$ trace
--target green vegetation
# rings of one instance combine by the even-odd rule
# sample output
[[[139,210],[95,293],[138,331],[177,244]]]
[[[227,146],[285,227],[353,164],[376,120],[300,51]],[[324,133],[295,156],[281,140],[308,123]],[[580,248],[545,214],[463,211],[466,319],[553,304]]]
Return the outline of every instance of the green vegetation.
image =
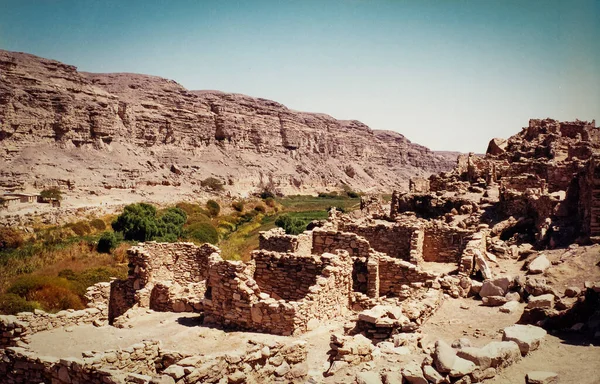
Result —
[[[288,233],[298,234],[302,232],[311,221],[327,219],[330,206],[347,211],[358,208],[359,202],[349,190],[344,193],[324,193],[319,196],[292,196],[276,198],[271,192],[261,193],[261,199],[240,200],[226,205],[211,199],[206,204],[182,202],[173,207],[162,209],[144,203],[128,205],[118,217],[90,218],[61,226],[36,226],[33,233],[25,233],[11,228],[0,228],[0,313],[15,313],[39,308],[48,311],[56,311],[66,308],[82,308],[85,304],[85,288],[99,281],[107,281],[112,277],[127,277],[126,251],[132,241],[192,241],[199,244],[206,242],[218,245],[224,258],[247,260],[252,250],[258,247],[259,232],[281,225]]]
[[[172,242],[176,241],[182,235],[182,228],[187,219],[187,214],[181,209],[174,207],[158,212],[154,206],[144,203],[132,204],[125,207],[123,212],[112,224],[112,228],[117,232],[121,232],[125,240],[148,241],[152,240]]]
[[[23,311],[31,311],[35,309],[42,309],[49,312],[55,312],[66,309],[83,309],[85,305],[85,295],[87,287],[102,281],[109,281],[111,277],[126,278],[125,268],[113,268],[101,267],[86,270],[77,273],[69,269],[63,270],[57,276],[27,275],[17,278],[0,297],[0,312],[7,314],[13,314]]]
[[[18,248],[23,245],[24,241],[22,234],[18,231],[14,229],[6,227],[0,227],[0,251],[9,250]]]
[[[101,236],[98,241],[97,248],[98,253],[109,253],[117,247],[119,243],[119,239],[117,237],[114,232],[106,231]]]
[[[232,203],[232,208],[237,211],[239,212],[243,212],[244,208],[244,202],[242,201],[237,201]]]
[[[42,199],[51,200],[62,200],[62,193],[60,189],[55,187],[47,189],[45,189],[40,192],[40,196]]]
[[[220,205],[214,200],[208,200],[206,204],[206,207],[211,217],[216,217],[219,215],[220,211]]]

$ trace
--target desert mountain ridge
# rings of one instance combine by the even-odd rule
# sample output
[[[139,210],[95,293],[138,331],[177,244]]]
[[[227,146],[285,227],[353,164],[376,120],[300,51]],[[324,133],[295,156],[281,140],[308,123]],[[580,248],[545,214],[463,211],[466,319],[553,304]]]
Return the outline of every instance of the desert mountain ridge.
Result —
[[[56,185],[94,193],[117,189],[151,194],[154,186],[177,186],[177,192],[198,190],[201,181],[209,177],[220,179],[232,195],[243,195],[267,188],[283,193],[310,193],[344,187],[364,191],[388,191],[406,188],[409,179],[451,169],[456,161],[456,153],[436,153],[423,146],[412,143],[398,132],[373,130],[357,120],[338,120],[325,114],[294,111],[275,101],[216,91],[189,91],[174,81],[154,76],[126,73],[103,74],[78,72],[76,67],[24,53],[0,51],[0,187],[7,189],[43,188]]]

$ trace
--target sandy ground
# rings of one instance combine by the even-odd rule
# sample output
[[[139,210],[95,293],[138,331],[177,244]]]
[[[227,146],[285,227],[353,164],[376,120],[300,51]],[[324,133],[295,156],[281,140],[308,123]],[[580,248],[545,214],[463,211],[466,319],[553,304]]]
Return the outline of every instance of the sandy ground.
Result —
[[[31,338],[30,348],[40,354],[61,357],[80,357],[83,351],[102,351],[126,347],[146,339],[160,340],[163,348],[177,350],[182,352],[206,355],[238,350],[244,347],[249,340],[275,341],[306,340],[308,344],[308,363],[311,376],[319,378],[326,383],[352,383],[356,373],[362,370],[399,370],[407,360],[422,359],[422,355],[394,356],[384,354],[371,363],[345,369],[328,378],[323,378],[321,374],[327,367],[327,354],[331,332],[341,332],[344,320],[339,318],[301,336],[291,338],[266,334],[243,332],[229,332],[199,325],[197,314],[160,313],[149,311],[131,321],[132,328],[119,329],[108,326],[99,328],[88,325],[53,330],[34,334]],[[485,382],[492,384],[504,384],[523,383],[526,373],[533,370],[549,370],[560,374],[560,383],[574,383],[585,384],[600,383],[600,347],[590,345],[584,341],[569,339],[562,335],[548,335],[541,348],[501,372],[493,379]],[[515,323],[521,315],[524,304],[514,314],[505,314],[494,308],[479,306],[480,302],[472,299],[448,299],[421,329],[425,336],[423,340],[426,346],[441,338],[449,343],[461,337],[468,337],[474,346],[482,346],[491,341],[501,340],[501,329]],[[460,307],[468,306],[468,310]]]

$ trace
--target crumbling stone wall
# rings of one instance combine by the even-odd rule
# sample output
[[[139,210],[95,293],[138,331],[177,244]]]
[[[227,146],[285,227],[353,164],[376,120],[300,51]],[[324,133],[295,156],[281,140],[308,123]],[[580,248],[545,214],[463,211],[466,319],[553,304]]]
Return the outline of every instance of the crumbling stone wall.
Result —
[[[254,268],[242,262],[224,261],[217,255],[211,256],[206,298],[203,302],[205,321],[233,328],[260,331],[285,335],[297,334],[306,331],[309,321],[313,319],[320,320],[330,319],[343,313],[348,309],[352,282],[352,261],[346,252],[339,252],[338,255],[326,254],[315,256],[313,272],[321,270],[315,279],[315,283],[306,289],[304,285],[295,285],[297,291],[301,287],[300,292],[293,292],[278,282],[275,289],[271,282],[267,290],[277,290],[282,295],[297,299],[292,301],[278,300],[261,290],[260,284],[253,278]],[[278,272],[266,272],[266,265],[270,265],[286,276],[286,272],[300,265],[287,255],[263,251],[256,251],[258,260],[256,267],[261,283],[269,276],[277,279]],[[305,297],[299,297],[306,292]]]
[[[380,222],[373,224],[340,223],[339,228],[341,231],[354,233],[366,239],[374,250],[384,253],[392,257],[416,263],[420,258],[420,252],[410,252],[415,248],[419,247],[419,239],[420,233],[418,232],[421,228],[422,223],[419,221],[404,221],[395,223],[385,222]]]
[[[600,232],[600,156],[596,156],[589,160],[582,177],[579,178],[579,192],[578,215],[581,219],[582,225],[582,234],[591,238],[595,242],[599,242]]]
[[[346,250],[351,256],[362,257],[368,257],[371,247],[369,242],[365,238],[354,233],[331,230],[314,229],[313,234],[312,254],[322,254],[327,252],[331,253],[337,250]]]
[[[299,257],[293,254],[285,254],[273,253],[262,251],[257,251],[252,253],[252,258],[256,264],[254,278],[260,287],[262,292],[269,294],[272,298],[293,301],[298,301],[305,297],[309,292],[310,287],[316,283],[317,276],[321,274],[324,267],[322,260],[318,257]]]
[[[458,264],[465,246],[467,242],[467,238],[473,233],[473,230],[463,229],[451,227],[440,221],[433,221],[425,227],[423,243],[423,260],[433,262],[454,263]]]
[[[274,228],[268,231],[262,231],[259,235],[259,249],[269,251],[286,253],[287,252],[299,255],[309,255],[312,247],[312,232],[308,231],[299,235],[287,235],[282,228]]]
[[[61,359],[45,356],[38,356],[24,348],[10,347],[0,351],[0,375],[6,383],[23,384],[36,383],[61,384],[84,383],[94,384],[117,383],[134,383],[137,374],[152,375],[156,374],[154,362],[159,356],[159,347],[157,341],[145,341],[131,347],[99,353],[94,353],[82,358],[71,358]]]
[[[102,282],[87,288],[86,297],[88,301],[88,308],[81,310],[66,310],[58,312],[54,314],[45,312],[41,310],[36,310],[33,312],[22,312],[15,316],[11,315],[4,315],[0,316],[0,347],[15,346],[22,346],[29,342],[29,336],[35,333],[56,328],[87,324],[103,325],[108,319],[108,298],[110,290],[109,283]]]
[[[546,184],[545,180],[536,175],[532,174],[521,174],[523,175],[511,176],[502,178],[500,184],[502,188],[508,189],[512,189],[518,191],[523,192],[528,189],[536,189],[542,191],[546,189]]]
[[[207,243],[197,247],[194,243],[167,243],[147,242],[128,249],[129,265],[128,279],[122,281],[116,280],[111,283],[109,318],[111,323],[117,318],[134,306],[159,310],[172,310],[178,312],[199,310],[201,307],[199,302],[193,300],[194,297],[203,296],[209,267],[208,262],[209,256],[221,250]],[[154,286],[160,282],[160,286]]]
[[[435,279],[436,275],[423,270],[416,265],[410,263],[403,260],[400,260],[383,255],[380,255],[378,259],[379,263],[379,296],[398,297],[403,289],[402,285],[409,285],[413,283],[423,283]]]
[[[290,383],[303,383],[308,372],[308,367],[306,363],[307,350],[305,341],[296,341],[286,344],[279,342],[265,343],[253,341],[242,351],[237,351],[232,353],[204,355],[188,355],[174,360],[172,356],[180,356],[180,354],[167,351],[161,351],[161,356],[157,365],[164,366],[168,363],[168,367],[160,372],[172,377],[177,383],[217,383],[225,377],[228,383],[244,383],[273,382],[278,381]]]

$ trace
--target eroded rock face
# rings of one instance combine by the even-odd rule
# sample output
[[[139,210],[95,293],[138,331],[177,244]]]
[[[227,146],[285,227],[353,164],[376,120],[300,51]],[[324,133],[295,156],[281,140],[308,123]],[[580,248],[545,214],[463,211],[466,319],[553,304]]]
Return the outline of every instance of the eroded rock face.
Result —
[[[451,168],[456,159],[450,154],[436,154],[422,146],[414,144],[396,132],[376,131],[357,121],[341,121],[327,115],[294,111],[274,101],[215,91],[188,91],[174,81],[152,76],[131,74],[95,74],[78,72],[76,67],[26,54],[0,50],[0,128],[1,178],[3,186],[19,186],[38,175],[37,184],[54,183],[58,180],[73,180],[77,186],[100,185],[128,188],[167,181],[172,185],[200,180],[212,175],[233,183],[240,190],[246,191],[269,184],[288,192],[337,185],[343,182],[357,189],[378,186],[385,189],[406,187],[410,176],[424,176]],[[61,159],[70,159],[66,170]],[[177,172],[170,172],[173,164],[177,164]]]

